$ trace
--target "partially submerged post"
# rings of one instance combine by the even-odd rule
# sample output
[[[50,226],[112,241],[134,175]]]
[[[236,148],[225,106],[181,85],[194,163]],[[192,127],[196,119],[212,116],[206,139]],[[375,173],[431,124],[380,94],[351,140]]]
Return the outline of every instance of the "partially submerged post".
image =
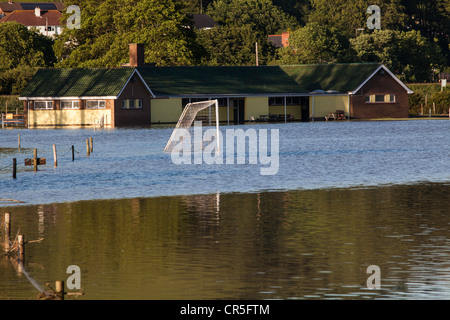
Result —
[[[57,155],[56,146],[57,145],[53,144],[53,151],[54,163],[54,167],[57,167]]]
[[[56,281],[55,285],[55,289],[56,297],[58,300],[64,300],[64,282],[62,281]]]
[[[4,249],[5,253],[8,253],[10,250],[10,228],[11,222],[10,213],[5,213],[4,217],[5,229]]]
[[[19,234],[18,237],[18,260],[23,263],[24,263],[25,255],[25,244],[24,235]]]
[[[20,152],[21,145],[20,132],[18,135],[18,149]]]
[[[90,152],[89,139],[86,139],[86,146],[87,152],[87,156],[90,156]]]
[[[75,153],[74,146],[73,144],[71,148],[72,154],[72,161],[76,160],[75,159]]]
[[[33,154],[33,159],[34,171],[37,171],[38,164],[37,153],[37,149],[34,149]]]
[[[91,137],[89,138],[90,146],[90,153],[94,152],[93,151],[93,138]]]
[[[15,158],[13,158],[13,173],[12,173],[13,175],[13,179],[16,179],[17,165],[17,159]]]

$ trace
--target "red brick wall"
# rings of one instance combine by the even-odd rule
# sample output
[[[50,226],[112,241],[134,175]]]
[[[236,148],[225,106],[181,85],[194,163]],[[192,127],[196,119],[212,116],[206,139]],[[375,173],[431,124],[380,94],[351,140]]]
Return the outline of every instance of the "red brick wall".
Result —
[[[151,121],[151,103],[150,99],[151,97],[144,85],[137,75],[135,78],[135,82],[130,81],[121,94],[114,102],[114,109],[112,122],[114,127],[129,126],[133,126],[150,125]],[[142,109],[123,109],[123,101],[127,99],[142,99]]]
[[[409,114],[409,99],[407,91],[393,78],[388,73],[381,69],[378,73],[371,78],[356,94],[351,96],[351,117],[358,119],[389,118],[407,118]],[[366,103],[366,95],[385,95],[388,94],[396,94],[396,103]]]

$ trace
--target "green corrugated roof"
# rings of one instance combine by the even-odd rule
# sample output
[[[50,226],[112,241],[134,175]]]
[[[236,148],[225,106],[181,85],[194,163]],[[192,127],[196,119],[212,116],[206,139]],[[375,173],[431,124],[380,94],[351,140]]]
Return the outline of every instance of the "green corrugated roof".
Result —
[[[355,90],[359,86],[382,64],[379,63],[350,63],[346,64],[322,64],[300,65],[295,65],[279,66],[283,70],[301,86],[311,92],[317,90],[322,90],[326,91],[333,90],[341,92],[347,92]]]
[[[328,64],[306,65],[276,66],[250,66],[242,67],[238,66],[220,67],[203,66],[181,67],[158,67],[90,68],[61,69],[51,68],[38,70],[20,96],[25,97],[60,97],[117,96],[121,91],[135,69],[141,74],[148,86],[156,96],[191,96],[200,95],[212,97],[218,95],[260,95],[307,94],[316,90],[347,92],[354,90],[364,82],[381,64],[377,63],[369,63],[355,64]]]
[[[212,96],[217,95],[262,94],[294,94],[309,93],[306,89],[301,86],[290,77],[278,66],[222,66],[218,67],[204,66],[194,66],[190,67],[137,67],[138,71],[143,77],[152,91],[157,96],[169,96],[204,95]]]
[[[117,96],[120,92],[133,72],[135,68],[128,68],[79,68],[71,69],[67,68],[59,69],[53,68],[39,69],[20,95],[20,97],[60,97],[103,96]]]

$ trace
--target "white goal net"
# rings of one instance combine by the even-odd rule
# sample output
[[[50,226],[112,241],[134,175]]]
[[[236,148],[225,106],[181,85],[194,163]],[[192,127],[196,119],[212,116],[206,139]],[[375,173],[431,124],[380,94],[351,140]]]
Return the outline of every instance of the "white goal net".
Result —
[[[171,152],[175,145],[177,145],[184,137],[186,133],[192,134],[192,129],[194,122],[200,121],[203,126],[215,126],[216,130],[215,136],[211,138],[215,140],[217,153],[220,149],[219,142],[219,117],[218,100],[207,100],[209,101],[204,101],[189,103],[185,106],[183,111],[171,136],[163,152]],[[192,151],[202,151],[195,148]],[[204,148],[203,144],[200,148]]]

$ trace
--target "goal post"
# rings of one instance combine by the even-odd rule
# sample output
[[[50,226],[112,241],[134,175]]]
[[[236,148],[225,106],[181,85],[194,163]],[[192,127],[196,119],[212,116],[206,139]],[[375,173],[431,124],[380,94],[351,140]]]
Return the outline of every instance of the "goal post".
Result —
[[[189,130],[191,128],[195,121],[200,121],[205,124],[211,126],[216,126],[216,132],[215,141],[217,145],[217,152],[221,151],[220,150],[219,127],[219,110],[218,100],[211,100],[188,103],[185,107],[168,142],[165,148],[164,147],[164,152],[171,152],[173,148],[178,142],[178,138],[181,136],[182,138],[182,130]],[[214,107],[214,111],[210,110]]]

